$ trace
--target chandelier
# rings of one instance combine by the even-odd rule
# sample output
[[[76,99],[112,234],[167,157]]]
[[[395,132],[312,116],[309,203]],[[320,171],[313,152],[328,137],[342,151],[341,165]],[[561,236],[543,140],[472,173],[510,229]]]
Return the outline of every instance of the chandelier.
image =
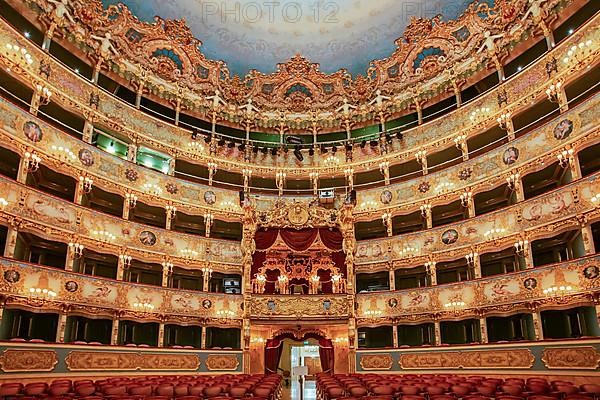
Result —
[[[253,289],[254,293],[263,294],[265,291],[266,280],[266,276],[264,274],[260,273],[256,274],[256,278],[253,282]]]
[[[34,287],[30,287],[29,290],[29,296],[38,300],[42,300],[47,301],[52,300],[57,297],[57,293],[53,291],[46,288]]]
[[[289,280],[287,276],[285,275],[281,275],[277,278],[276,285],[276,291],[281,294],[286,294],[288,293],[289,285]]]

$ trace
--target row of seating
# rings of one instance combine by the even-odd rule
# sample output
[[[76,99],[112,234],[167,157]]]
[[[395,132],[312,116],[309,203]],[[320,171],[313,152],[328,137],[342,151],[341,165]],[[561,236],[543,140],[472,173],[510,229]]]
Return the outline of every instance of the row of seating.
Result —
[[[281,395],[281,377],[275,374],[271,375],[241,375],[226,374],[215,376],[200,375],[186,376],[165,376],[119,377],[96,380],[87,379],[75,380],[65,379],[55,380],[50,383],[44,382],[33,382],[25,384],[15,382],[0,384],[0,398],[9,400],[13,399],[26,400],[43,398],[47,400],[72,400],[76,399],[89,400],[105,399],[116,400],[140,400],[144,399],[165,400],[177,399],[182,400],[221,400],[226,399],[279,400]]]
[[[508,378],[504,379],[479,376],[439,375],[399,375],[357,374],[341,375],[318,374],[317,379],[317,399],[322,400],[505,400],[600,400],[600,385],[591,383],[577,386],[568,381],[560,380],[549,381],[543,378]]]

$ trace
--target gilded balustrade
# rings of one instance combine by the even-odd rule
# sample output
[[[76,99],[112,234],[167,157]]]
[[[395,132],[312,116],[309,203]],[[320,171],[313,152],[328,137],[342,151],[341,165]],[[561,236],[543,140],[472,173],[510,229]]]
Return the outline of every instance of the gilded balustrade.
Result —
[[[543,98],[547,87],[531,83],[548,81],[547,64],[554,59],[562,60],[572,45],[582,41],[592,40],[594,49],[587,58],[588,62],[566,63],[557,62],[558,71],[553,73],[552,79],[566,83],[575,78],[597,59],[598,45],[600,41],[600,16],[596,16],[575,34],[568,38],[538,61],[495,89],[444,117],[404,132],[403,145],[395,144],[390,153],[384,156],[373,154],[370,149],[354,149],[353,163],[346,163],[344,159],[332,166],[322,165],[298,166],[293,156],[274,158],[269,155],[259,154],[252,165],[255,175],[272,176],[284,169],[289,177],[307,177],[313,172],[342,175],[346,168],[351,167],[357,172],[376,169],[380,163],[387,160],[393,163],[411,159],[417,148],[430,151],[453,145],[456,132],[470,136],[477,132],[481,132],[495,125],[497,117],[508,110],[514,115],[530,104],[532,100]],[[16,42],[27,48],[32,55],[33,63],[20,70],[8,60],[5,54],[0,54],[0,62],[6,67],[12,67],[17,74],[16,78],[31,86],[43,81],[52,91],[53,99],[67,108],[86,116],[95,123],[105,126],[128,137],[134,142],[145,145],[193,162],[203,162],[216,161],[222,169],[240,172],[249,165],[243,161],[243,156],[236,148],[224,150],[214,158],[206,152],[191,152],[187,150],[190,142],[191,132],[156,119],[147,115],[104,92],[60,64],[39,49],[30,45],[2,20],[3,29],[0,33],[0,42]],[[475,109],[490,109],[485,123],[472,124],[468,118]],[[51,74],[46,78],[42,78],[40,72],[42,59]],[[501,90],[507,98],[507,103],[503,106],[498,105],[498,95]],[[98,96],[97,109],[90,104],[92,96]],[[440,139],[440,132],[452,132],[447,136]]]
[[[239,242],[221,240],[176,232],[144,225],[125,220],[70,203],[4,178],[0,178],[0,192],[8,203],[2,210],[0,217],[7,225],[17,225],[19,230],[29,230],[43,237],[68,243],[75,240],[86,247],[101,252],[110,252],[114,254],[121,254],[125,252],[129,255],[147,262],[163,262],[168,258],[171,263],[190,269],[200,269],[208,263],[216,271],[241,273],[241,251]],[[188,254],[190,250],[196,251],[191,259]]]
[[[291,320],[295,321],[308,320],[317,320],[321,319],[329,321],[340,320],[347,320],[350,314],[350,311],[353,306],[353,301],[345,295],[328,294],[316,295],[261,295],[253,294],[249,302],[250,308],[250,318],[260,320]]]
[[[129,319],[189,325],[194,324],[207,324],[241,326],[243,296],[156,287],[79,274],[2,258],[0,258],[0,289],[7,308],[14,307],[34,310],[43,307],[45,312],[68,310],[71,314],[95,317],[102,316],[106,317],[117,316],[122,319]],[[44,300],[30,294],[29,288],[42,286],[58,294],[52,300]],[[152,311],[141,311],[134,305],[141,302],[153,305]],[[222,317],[219,310],[230,310],[227,320]]]
[[[357,310],[357,323],[362,326],[382,325],[451,319],[478,318],[493,315],[508,315],[520,312],[530,312],[535,309],[598,304],[600,292],[600,254],[558,264],[530,269],[518,272],[471,281],[408,290],[360,294],[356,294]],[[561,292],[548,294],[543,290],[554,286],[566,288]],[[377,309],[380,313],[376,319],[372,315]],[[465,303],[457,306],[451,306],[452,302]]]

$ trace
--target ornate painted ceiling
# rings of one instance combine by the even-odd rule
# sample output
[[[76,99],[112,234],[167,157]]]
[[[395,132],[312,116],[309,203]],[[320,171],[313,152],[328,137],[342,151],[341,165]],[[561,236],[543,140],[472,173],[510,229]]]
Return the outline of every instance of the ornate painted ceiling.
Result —
[[[296,54],[301,54],[312,62],[319,63],[322,71],[330,74],[344,67],[353,75],[365,74],[371,60],[389,57],[396,49],[395,40],[402,36],[412,17],[431,18],[440,14],[443,20],[456,19],[468,6],[471,0],[381,0],[377,1],[359,0],[306,0],[262,1],[240,0],[226,2],[201,0],[102,0],[105,7],[122,2],[142,21],[151,23],[156,15],[166,19],[184,19],[194,34],[202,43],[201,51],[209,58],[226,61],[231,74],[245,76],[252,68],[264,73],[274,72],[278,63],[284,63]]]

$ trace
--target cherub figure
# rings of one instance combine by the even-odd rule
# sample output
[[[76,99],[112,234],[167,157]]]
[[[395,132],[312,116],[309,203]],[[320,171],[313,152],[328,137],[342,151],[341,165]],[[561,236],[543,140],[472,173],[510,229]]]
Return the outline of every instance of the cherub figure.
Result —
[[[247,118],[252,118],[254,112],[259,113],[260,113],[260,110],[255,107],[252,103],[252,99],[253,98],[249,97],[246,104],[243,105],[238,107],[238,109],[242,109],[245,110],[245,114]]]
[[[548,1],[546,0],[529,0],[530,7],[528,9],[524,15],[522,19],[523,22],[527,17],[531,15],[532,16],[534,21],[539,21],[542,17],[543,19],[544,9],[540,6]]]
[[[206,100],[208,100],[212,101],[211,107],[213,110],[216,109],[222,104],[225,106],[227,105],[225,101],[220,97],[220,92],[217,88],[214,95],[206,97]]]
[[[48,0],[49,3],[54,4],[54,9],[53,18],[57,21],[61,21],[65,19],[69,20],[73,25],[75,22],[68,7],[68,0]]]
[[[372,101],[367,104],[370,105],[376,104],[377,109],[380,110],[383,108],[383,101],[389,100],[392,98],[382,95],[382,94],[380,89],[377,89],[376,93],[375,91],[376,96]]]
[[[347,98],[344,98],[343,101],[343,105],[336,109],[336,113],[337,112],[343,111],[342,112],[345,118],[348,118],[350,115],[350,111],[357,108],[356,106],[349,104]]]
[[[487,48],[487,52],[491,54],[496,54],[497,50],[495,43],[496,39],[502,38],[504,34],[492,35],[490,31],[485,31],[484,36],[485,38],[481,46],[478,50],[477,53],[483,52],[484,48]]]
[[[112,37],[108,31],[103,37],[94,35],[91,35],[91,38],[96,40],[100,42],[99,50],[102,57],[106,59],[113,53],[114,55],[118,56],[119,54],[117,50],[114,46],[111,41]]]

